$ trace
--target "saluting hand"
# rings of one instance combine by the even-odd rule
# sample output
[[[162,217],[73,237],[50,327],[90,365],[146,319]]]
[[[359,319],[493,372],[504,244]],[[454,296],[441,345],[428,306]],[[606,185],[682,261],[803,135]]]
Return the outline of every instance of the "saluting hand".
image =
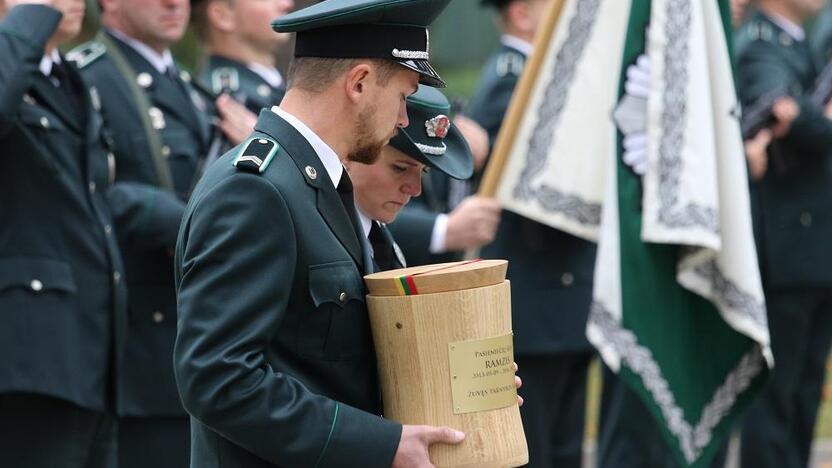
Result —
[[[481,170],[487,161],[489,149],[489,140],[487,131],[474,121],[463,115],[458,115],[453,122],[462,134],[469,146],[473,157],[475,171]]]
[[[219,126],[226,137],[232,145],[237,145],[244,141],[253,131],[257,121],[257,116],[246,108],[246,107],[224,93],[216,101],[216,105],[220,119]]]

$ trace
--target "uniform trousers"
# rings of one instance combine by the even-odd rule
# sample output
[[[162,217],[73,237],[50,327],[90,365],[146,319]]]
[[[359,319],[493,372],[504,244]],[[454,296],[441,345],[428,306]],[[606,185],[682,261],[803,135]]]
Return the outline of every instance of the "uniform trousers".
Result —
[[[768,383],[747,413],[743,426],[741,457],[743,468],[804,468],[808,466],[816,419],[826,371],[826,364],[832,338],[832,289],[820,288],[784,291],[766,290],[766,299],[775,366]]]
[[[140,418],[126,417],[119,418],[118,455],[119,468],[188,468],[190,463],[190,425],[188,416],[175,417]]]
[[[548,356],[515,356],[519,368],[518,375],[523,379],[523,385],[519,392],[524,399],[524,403],[520,410],[529,450],[529,468],[581,468],[586,403],[587,371],[594,354],[589,352],[575,352]]]
[[[0,464],[5,468],[116,468],[116,420],[110,414],[91,410],[77,406],[67,401],[43,395],[27,393],[0,393]]]

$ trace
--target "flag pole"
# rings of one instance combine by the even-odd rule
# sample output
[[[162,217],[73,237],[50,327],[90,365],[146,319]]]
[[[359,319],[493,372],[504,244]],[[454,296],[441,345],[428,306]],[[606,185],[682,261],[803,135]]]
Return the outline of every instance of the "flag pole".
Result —
[[[540,26],[535,37],[533,51],[529,60],[525,67],[518,85],[514,93],[505,118],[502,125],[478,191],[479,196],[494,197],[510,152],[513,146],[520,123],[525,112],[533,89],[541,68],[549,51],[547,47],[550,43],[563,9],[566,0],[554,0],[548,5],[544,21]]]
[[[525,66],[520,80],[516,88],[504,119],[478,191],[478,195],[492,199],[495,195],[516,136],[521,120],[526,109],[539,73],[548,52],[548,47],[554,33],[566,0],[553,0],[547,7],[545,17],[536,34],[531,57]],[[480,249],[476,248],[467,249],[463,258],[468,260],[478,258]]]

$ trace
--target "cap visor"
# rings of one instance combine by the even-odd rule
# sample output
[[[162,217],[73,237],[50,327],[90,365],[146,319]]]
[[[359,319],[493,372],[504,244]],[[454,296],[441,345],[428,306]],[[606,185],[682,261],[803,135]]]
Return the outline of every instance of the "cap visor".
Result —
[[[461,133],[452,126],[443,142],[446,146],[445,154],[439,155],[424,154],[418,147],[416,143],[407,133],[404,129],[400,129],[398,134],[391,142],[392,146],[426,165],[442,172],[455,179],[463,180],[471,178],[473,171],[473,158],[470,150]]]
[[[420,83],[435,88],[445,88],[447,83],[440,77],[436,71],[427,60],[399,60],[398,63],[420,74]]]

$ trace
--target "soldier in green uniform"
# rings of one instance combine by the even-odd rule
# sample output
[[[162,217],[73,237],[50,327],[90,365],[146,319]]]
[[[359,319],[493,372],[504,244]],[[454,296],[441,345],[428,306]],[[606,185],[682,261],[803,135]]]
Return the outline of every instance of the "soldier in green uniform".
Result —
[[[129,299],[129,318],[123,368],[118,377],[117,407],[119,418],[118,465],[123,468],[137,467],[180,468],[187,465],[189,452],[189,420],[178,398],[172,367],[172,355],[176,329],[176,307],[173,274],[173,252],[178,228],[189,194],[196,182],[197,171],[208,150],[209,126],[204,114],[212,102],[204,100],[191,85],[189,76],[174,64],[169,47],[181,38],[188,23],[190,3],[186,0],[100,0],[102,29],[94,40],[70,52],[85,79],[99,90],[105,126],[114,147],[115,183],[109,194],[125,264]]]
[[[793,97],[799,106],[799,112],[787,135],[774,141],[770,148],[768,169],[756,188],[758,203],[754,212],[758,251],[767,305],[775,365],[771,380],[758,401],[750,408],[743,428],[742,447],[742,467],[808,467],[814,428],[832,335],[832,253],[828,246],[832,225],[827,221],[832,197],[832,125],[830,109],[811,97],[821,67],[807,41],[802,25],[822,8],[823,0],[760,0],[758,12],[738,32],[738,87],[743,105],[749,106],[768,93],[779,90]]]
[[[288,13],[295,6],[292,0],[198,0],[194,2],[193,23],[207,53],[206,63],[200,76],[201,81],[216,94],[228,93],[248,108],[256,116],[263,109],[279,104],[285,92],[285,80],[276,67],[276,51],[288,42],[290,35],[275,33],[271,28],[271,21]]]
[[[57,46],[73,39],[79,33],[85,10],[83,0],[4,1],[8,13],[0,22],[0,144],[3,168],[0,177],[0,335],[0,465],[9,468],[109,468],[115,466],[116,423],[112,415],[114,373],[122,364],[118,356],[126,321],[126,291],[123,280],[124,273],[105,194],[110,183],[112,165],[101,134],[100,95],[95,89],[88,89],[77,72],[58,51]]]
[[[430,87],[420,86],[418,91],[407,99],[409,125],[398,133],[382,151],[379,161],[371,165],[348,161],[345,166],[354,185],[359,218],[374,253],[373,257],[381,271],[405,267],[407,255],[394,242],[385,225],[393,222],[399,214],[407,211],[404,207],[422,192],[422,174],[437,172],[456,179],[468,179],[473,172],[473,158],[463,135],[450,121],[450,105],[442,93]]]
[[[282,17],[273,24],[278,32],[297,32],[294,60],[289,72],[287,93],[280,106],[261,113],[251,138],[211,166],[198,184],[184,217],[175,253],[179,323],[173,361],[180,395],[192,419],[192,467],[351,467],[428,466],[428,445],[438,442],[459,443],[465,435],[449,428],[406,426],[382,419],[375,357],[364,298],[363,274],[374,270],[353,201],[352,184],[341,161],[375,162],[382,148],[408,120],[404,103],[420,82],[434,86],[444,84],[429,63],[427,26],[450,0],[329,0]]]
[[[525,405],[520,409],[529,446],[530,467],[581,467],[587,371],[594,353],[585,336],[586,321],[591,299],[595,252],[593,244],[504,210],[494,242],[481,251],[483,258],[504,258],[509,260],[508,278],[512,280],[512,306],[517,362],[523,373]],[[501,46],[487,62],[479,85],[469,106],[469,115],[487,130],[493,145],[526,60],[532,49],[531,42],[547,5],[547,0],[484,0],[498,10],[499,20],[504,32]]]
[[[402,209],[400,214],[389,227],[395,238],[399,241],[407,259],[412,266],[461,260],[465,250],[479,248],[493,241],[500,219],[501,205],[495,199],[468,195],[470,188],[467,180],[460,180],[440,171],[428,171],[422,175],[422,193]],[[457,115],[450,124],[451,128],[459,132],[471,148],[474,170],[479,170],[487,158],[489,149],[489,139],[484,129],[464,115]]]

